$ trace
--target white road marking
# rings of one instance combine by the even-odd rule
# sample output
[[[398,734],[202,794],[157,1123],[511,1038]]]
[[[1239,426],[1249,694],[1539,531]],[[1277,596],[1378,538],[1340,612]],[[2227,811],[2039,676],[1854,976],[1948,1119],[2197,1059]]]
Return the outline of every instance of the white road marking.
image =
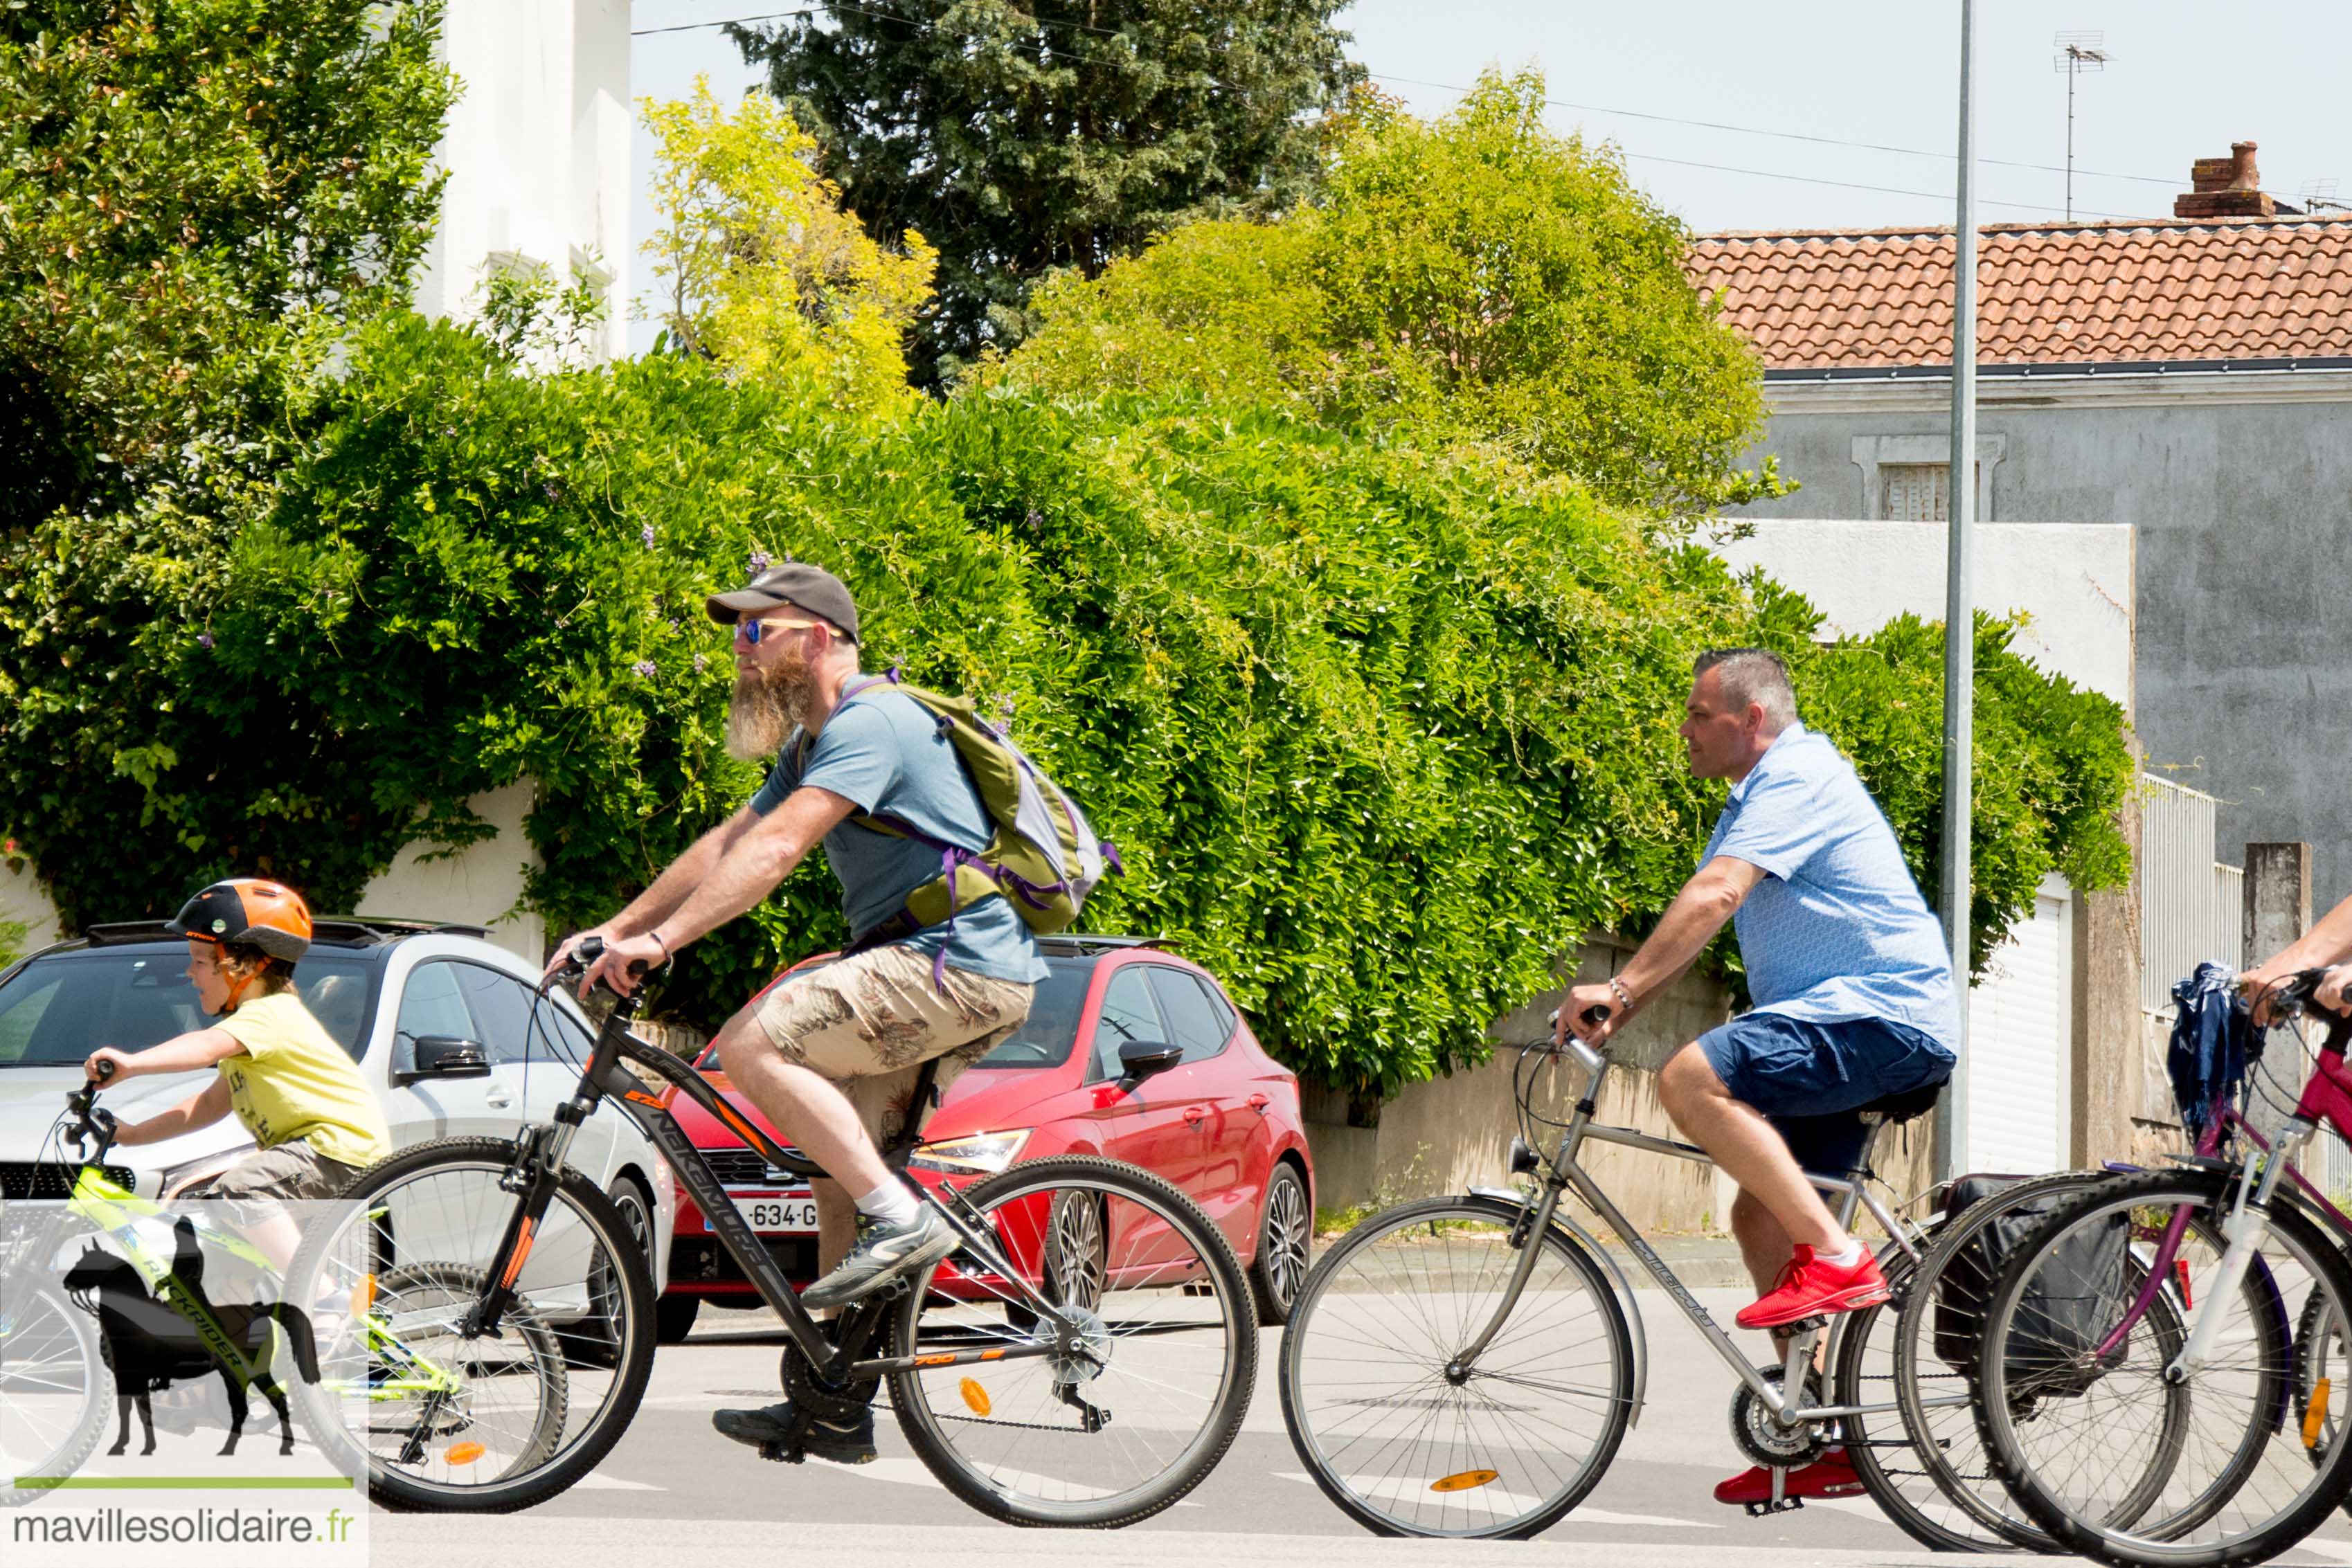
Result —
[[[593,1471],[572,1484],[576,1490],[603,1490],[645,1491],[660,1491],[669,1490],[657,1484],[629,1480],[597,1471]]]
[[[1723,1528],[1722,1523],[1633,1513],[1580,1506],[1570,1511],[1560,1522],[1627,1525],[1659,1528]],[[1488,1513],[1522,1512],[1537,1507],[1541,1500],[1486,1486],[1441,1495],[1445,1507],[1464,1507]],[[1429,1497],[1427,1482],[1414,1478],[1349,1477],[1349,1487],[1367,1498],[1398,1500]],[[1314,1486],[1314,1478],[1303,1472],[1276,1472],[1283,1479]]]

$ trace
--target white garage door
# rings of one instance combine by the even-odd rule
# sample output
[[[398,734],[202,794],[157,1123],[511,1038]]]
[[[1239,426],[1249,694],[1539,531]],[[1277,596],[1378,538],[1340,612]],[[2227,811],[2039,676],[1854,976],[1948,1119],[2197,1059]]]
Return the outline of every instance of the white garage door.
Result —
[[[2072,946],[2070,891],[2061,879],[2050,878],[2040,890],[2032,920],[2020,924],[1970,995],[1967,1171],[2031,1174],[2067,1168],[2070,1150],[2072,1028]]]

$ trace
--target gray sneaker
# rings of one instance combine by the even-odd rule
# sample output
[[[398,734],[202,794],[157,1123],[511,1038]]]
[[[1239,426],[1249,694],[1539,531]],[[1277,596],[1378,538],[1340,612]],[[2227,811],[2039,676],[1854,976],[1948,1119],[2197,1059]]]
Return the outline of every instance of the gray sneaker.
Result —
[[[929,1207],[919,1208],[915,1220],[902,1227],[862,1219],[858,1240],[839,1266],[809,1286],[801,1296],[803,1305],[814,1311],[837,1307],[860,1299],[893,1279],[920,1270],[947,1257],[958,1245],[959,1236]]]

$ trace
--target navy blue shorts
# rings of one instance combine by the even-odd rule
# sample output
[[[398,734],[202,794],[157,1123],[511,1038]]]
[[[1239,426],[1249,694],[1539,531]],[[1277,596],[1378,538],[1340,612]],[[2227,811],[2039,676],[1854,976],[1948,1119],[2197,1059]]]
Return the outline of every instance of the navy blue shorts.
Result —
[[[1858,1109],[1884,1098],[1939,1084],[1948,1077],[1957,1059],[1931,1037],[1909,1026],[1874,1018],[1820,1023],[1767,1012],[1750,1012],[1707,1032],[1696,1042],[1732,1096],[1761,1113],[1783,1136],[1802,1169],[1843,1176],[1864,1153],[1867,1133]]]

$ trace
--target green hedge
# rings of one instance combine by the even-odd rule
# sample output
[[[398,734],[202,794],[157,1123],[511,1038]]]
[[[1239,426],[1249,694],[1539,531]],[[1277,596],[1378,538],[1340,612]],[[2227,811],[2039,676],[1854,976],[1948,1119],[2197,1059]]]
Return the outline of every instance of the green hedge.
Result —
[[[400,318],[369,329],[312,412],[322,430],[215,574],[148,553],[114,569],[124,666],[111,680],[143,703],[106,709],[115,760],[58,746],[62,719],[0,721],[0,820],[26,844],[70,920],[163,910],[207,876],[267,864],[327,906],[345,905],[414,834],[466,841],[467,796],[525,776],[539,780],[530,899],[558,929],[601,918],[757,781],[719,750],[730,664],[700,596],[741,579],[755,550],[827,563],[858,593],[871,664],[988,698],[1123,848],[1131,872],[1088,907],[1093,928],[1164,931],[1225,978],[1272,1048],[1306,1075],[1359,1091],[1387,1090],[1480,1055],[1488,1020],[1549,984],[1554,959],[1594,926],[1641,930],[1689,872],[1723,789],[1688,779],[1675,731],[1692,653],[1709,643],[1765,642],[1790,655],[1809,715],[1857,757],[1927,886],[1935,885],[1939,653],[1936,629],[1906,620],[1871,639],[1816,648],[1810,606],[1694,549],[1658,549],[1636,521],[1486,448],[1424,446],[1180,397],[1068,405],[1006,394],[965,398],[880,425],[673,357],[533,377],[468,330]],[[1979,631],[1977,943],[1990,947],[2053,867],[2090,887],[2119,881],[2126,863],[2111,820],[2129,775],[2116,706],[2032,671],[1992,625]],[[840,939],[833,883],[813,865],[756,917],[690,950],[661,1007],[708,1025],[785,960]],[[65,559],[26,593],[63,593],[78,568]]]

